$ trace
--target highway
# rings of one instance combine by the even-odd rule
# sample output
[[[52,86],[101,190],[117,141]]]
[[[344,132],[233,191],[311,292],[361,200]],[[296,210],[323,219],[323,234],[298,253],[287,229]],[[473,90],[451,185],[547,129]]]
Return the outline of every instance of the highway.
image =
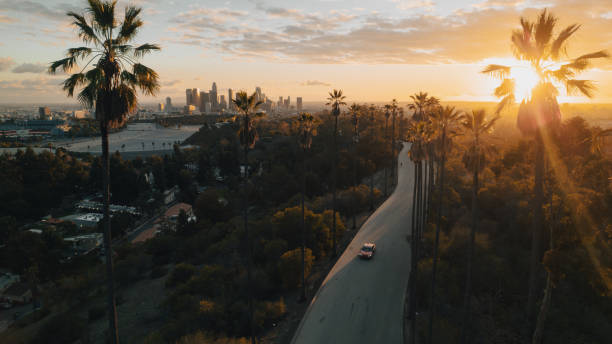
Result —
[[[404,300],[410,269],[410,246],[407,240],[410,230],[413,181],[414,168],[407,155],[409,145],[405,144],[399,155],[398,170],[398,184],[394,192],[375,212],[364,224],[331,270],[314,297],[298,327],[291,343],[296,344],[353,343],[403,343],[403,316]],[[375,242],[377,246],[376,253],[372,260],[361,260],[356,256],[362,244],[368,241]]]

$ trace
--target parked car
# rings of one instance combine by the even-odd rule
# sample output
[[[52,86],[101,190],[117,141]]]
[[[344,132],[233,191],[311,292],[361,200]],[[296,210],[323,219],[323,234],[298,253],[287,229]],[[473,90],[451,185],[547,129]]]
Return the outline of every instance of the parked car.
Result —
[[[359,253],[359,257],[365,259],[371,259],[373,256],[376,250],[376,246],[375,244],[370,242],[365,242],[367,243],[364,243]]]

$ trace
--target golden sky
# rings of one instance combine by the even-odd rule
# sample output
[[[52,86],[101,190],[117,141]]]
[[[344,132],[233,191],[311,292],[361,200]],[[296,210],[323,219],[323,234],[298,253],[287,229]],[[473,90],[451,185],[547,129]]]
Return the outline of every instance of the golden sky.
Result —
[[[331,88],[344,89],[349,101],[387,101],[393,98],[408,100],[409,95],[422,90],[446,100],[494,100],[490,93],[499,82],[479,73],[486,64],[511,59],[510,34],[518,26],[520,15],[533,19],[541,9],[547,8],[559,18],[558,29],[577,22],[583,25],[568,46],[569,57],[604,49],[612,51],[612,0],[513,0],[365,1],[361,0],[279,1],[242,0],[238,1],[137,0],[137,4],[143,7],[144,27],[136,41],[160,43],[164,51],[146,58],[145,64],[157,70],[161,76],[162,88],[157,98],[143,98],[143,102],[159,101],[170,95],[176,104],[184,103],[184,88],[198,87],[207,91],[215,80],[222,94],[229,88],[252,90],[259,85],[270,98],[302,96],[305,101],[322,101]],[[48,76],[43,71],[46,64],[61,57],[67,48],[80,45],[64,14],[68,10],[80,10],[86,2],[23,0],[0,0],[0,36],[5,37],[0,44],[0,103],[37,100],[52,102],[66,101],[58,85],[62,76]],[[600,61],[582,77],[597,81],[598,91],[593,99],[561,96],[561,101],[612,102],[612,60]],[[129,2],[119,0],[120,8]]]

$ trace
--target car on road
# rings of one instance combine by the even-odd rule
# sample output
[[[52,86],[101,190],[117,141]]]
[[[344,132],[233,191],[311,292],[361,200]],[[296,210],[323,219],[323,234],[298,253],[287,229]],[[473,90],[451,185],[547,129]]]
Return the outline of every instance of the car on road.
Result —
[[[365,259],[371,259],[373,256],[376,250],[376,246],[375,244],[370,242],[365,242],[367,243],[364,243],[359,253],[359,257]]]

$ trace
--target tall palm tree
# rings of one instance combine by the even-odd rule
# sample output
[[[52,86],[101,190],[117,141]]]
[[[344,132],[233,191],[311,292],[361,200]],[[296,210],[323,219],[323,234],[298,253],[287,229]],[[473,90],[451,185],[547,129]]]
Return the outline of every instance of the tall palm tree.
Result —
[[[337,254],[336,223],[337,182],[337,161],[338,147],[337,143],[338,129],[338,118],[341,112],[341,106],[346,105],[344,101],[345,97],[343,94],[342,90],[337,90],[335,89],[329,93],[328,101],[325,105],[330,105],[332,109],[332,114],[334,117],[334,145],[333,170],[333,176],[332,187],[333,191],[332,210],[332,233],[333,251],[332,251],[334,258]]]
[[[243,147],[244,155],[244,182],[243,186],[244,196],[244,207],[243,211],[245,235],[248,247],[247,268],[247,275],[250,333],[251,343],[255,344],[255,334],[253,318],[254,310],[251,282],[252,268],[252,240],[249,233],[248,222],[248,190],[249,172],[248,155],[249,149],[253,147],[257,141],[258,137],[254,124],[255,118],[261,115],[256,113],[257,109],[263,102],[257,100],[257,92],[249,96],[245,91],[240,91],[236,93],[235,97],[232,101],[236,108],[240,117],[240,126],[239,133],[240,142]]]
[[[318,125],[318,121],[309,113],[302,113],[297,117],[296,124],[296,132],[299,146],[302,150],[302,186],[301,197],[302,219],[301,237],[302,245],[301,249],[302,269],[302,287],[300,299],[302,302],[306,300],[305,266],[305,205],[306,173],[306,155],[312,144],[312,137],[317,135],[316,125]]]
[[[372,103],[368,109],[369,113],[369,118],[370,134],[372,142],[373,142],[375,135],[375,125],[376,117],[375,119],[377,109],[375,105],[373,104]],[[370,211],[374,211],[374,181],[375,169],[373,169],[372,173],[370,176]]]
[[[123,124],[128,114],[137,108],[137,88],[147,95],[154,95],[159,89],[158,73],[138,62],[144,55],[161,49],[156,44],[144,44],[137,46],[130,44],[143,24],[140,18],[141,8],[126,6],[123,19],[119,24],[115,12],[116,1],[89,0],[84,15],[72,11],[67,13],[78,32],[79,38],[84,42],[84,46],[68,49],[66,57],[51,63],[48,70],[52,75],[59,69],[66,73],[73,73],[63,83],[63,89],[69,97],[73,97],[76,90],[80,90],[76,98],[85,106],[95,109],[95,115],[100,125],[102,145],[103,188],[102,192],[104,200],[104,239],[107,279],[109,330],[112,343],[119,343],[115,297],[109,210],[110,196],[109,146],[108,137],[109,129]],[[81,69],[79,63],[84,63]]]
[[[393,181],[395,182],[397,160],[395,154],[395,124],[398,113],[398,103],[396,99],[393,99],[390,105],[391,112],[392,116],[392,122],[391,145],[391,164],[392,168],[391,175]]]
[[[444,179],[446,152],[451,147],[451,143],[450,139],[461,116],[461,112],[455,109],[455,107],[446,106],[440,108],[432,113],[432,120],[435,128],[439,136],[438,146],[440,153],[440,166],[438,192],[438,197],[436,227],[435,238],[433,250],[432,276],[431,287],[431,295],[429,319],[429,343],[432,344],[433,325],[433,321],[435,310],[435,289],[437,262],[438,256],[439,238],[442,216],[442,209],[444,186]]]
[[[486,163],[486,157],[484,148],[480,138],[487,133],[491,131],[499,117],[497,116],[491,119],[486,119],[486,112],[483,110],[475,110],[470,113],[465,114],[461,123],[466,132],[472,136],[472,144],[464,154],[463,158],[463,162],[467,169],[472,172],[473,176],[472,195],[472,223],[468,247],[468,254],[466,280],[466,284],[464,298],[464,313],[461,339],[463,343],[469,343],[469,328],[471,324],[470,302],[471,294],[471,286],[472,264],[474,247],[475,235],[478,228],[478,206],[479,172],[483,170]]]
[[[352,229],[356,228],[356,197],[357,175],[356,167],[357,155],[357,144],[359,140],[359,119],[360,115],[361,107],[355,103],[350,106],[349,111],[354,129],[352,141],[353,157],[353,188],[352,211]]]
[[[591,67],[593,59],[606,58],[611,56],[604,50],[582,55],[574,59],[567,57],[567,41],[581,26],[577,24],[570,25],[553,36],[558,19],[544,9],[538,16],[534,23],[523,17],[520,20],[521,28],[512,32],[511,39],[515,58],[528,64],[531,72],[537,76],[537,83],[526,99],[522,101],[518,109],[517,124],[522,133],[533,138],[535,142],[535,168],[533,212],[534,212],[527,311],[529,324],[533,323],[535,307],[537,280],[541,257],[540,243],[543,220],[543,200],[544,140],[549,129],[558,124],[561,115],[557,101],[558,90],[554,82],[564,86],[568,94],[578,93],[591,98],[595,87],[591,80],[574,79],[577,75]],[[495,89],[495,96],[502,98],[497,108],[497,113],[516,101],[516,84],[522,80],[512,77],[512,66],[489,65],[481,72],[489,74],[501,80],[500,86]]]
[[[420,211],[422,186],[421,171],[422,173],[421,165],[426,153],[425,146],[429,136],[425,122],[413,120],[410,124],[408,130],[408,138],[411,143],[409,154],[410,158],[414,165],[414,176],[411,224],[411,267],[409,281],[409,318],[411,321],[411,335],[410,342],[415,344],[416,336],[416,310],[417,306],[416,299],[416,282],[418,274],[418,263],[421,226],[423,222],[419,217]]]
[[[391,114],[391,107],[388,103],[384,105],[385,113],[384,111],[385,121],[385,126],[384,137],[386,141],[388,137],[388,121]],[[384,173],[384,195],[387,196],[388,192],[387,184],[388,178],[388,174],[387,172],[388,168],[385,162]],[[384,155],[386,156],[386,147]]]

